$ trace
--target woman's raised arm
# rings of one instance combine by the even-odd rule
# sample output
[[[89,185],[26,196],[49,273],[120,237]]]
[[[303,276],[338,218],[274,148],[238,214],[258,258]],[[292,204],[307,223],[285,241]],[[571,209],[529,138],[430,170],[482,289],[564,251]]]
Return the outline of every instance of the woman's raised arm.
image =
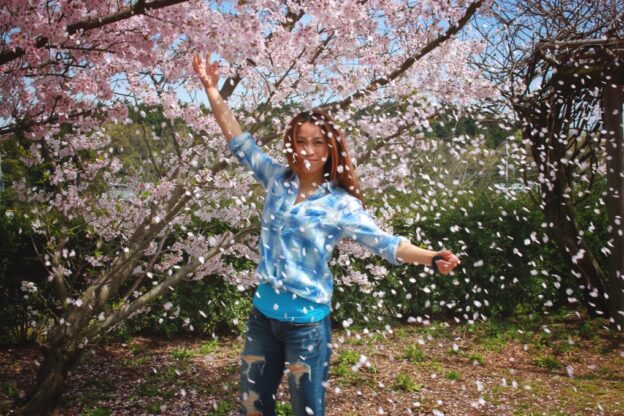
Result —
[[[193,58],[193,67],[195,72],[199,75],[208,97],[212,111],[218,124],[227,140],[229,141],[234,137],[242,133],[241,127],[225,101],[221,96],[218,89],[218,82],[219,78],[218,69],[218,62],[210,63],[210,51],[206,56],[205,62],[203,62],[200,56],[196,54]]]

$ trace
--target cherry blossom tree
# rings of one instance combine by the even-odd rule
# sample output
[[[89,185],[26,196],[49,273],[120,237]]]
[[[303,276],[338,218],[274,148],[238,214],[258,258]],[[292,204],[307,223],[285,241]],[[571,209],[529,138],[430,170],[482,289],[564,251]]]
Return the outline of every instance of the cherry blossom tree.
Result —
[[[239,272],[222,259],[225,253],[253,258],[260,194],[249,175],[236,168],[211,114],[201,109],[203,94],[189,62],[193,52],[217,51],[225,77],[220,93],[237,110],[239,119],[276,158],[281,158],[279,140],[289,116],[301,110],[323,106],[345,129],[364,187],[405,189],[411,150],[421,145],[416,137],[446,102],[460,109],[496,91],[468,63],[468,58],[482,51],[483,44],[464,31],[474,14],[489,7],[484,0],[420,1],[346,0],[223,2],[168,0],[107,2],[35,1],[3,1],[0,10],[1,37],[0,58],[0,140],[20,140],[29,152],[23,163],[44,169],[45,184],[34,188],[26,180],[11,184],[12,191],[31,206],[27,214],[32,228],[48,241],[42,256],[57,298],[48,308],[50,320],[40,331],[46,342],[35,388],[20,411],[24,414],[44,414],[58,401],[65,380],[86,349],[113,326],[146,308],[153,300],[182,282],[219,274],[243,288],[252,284],[250,273]],[[110,139],[115,124],[129,124],[128,109],[134,107],[141,118],[149,118],[149,108],[160,108],[165,119],[157,130],[144,122],[138,130],[149,155],[145,170],[123,176],[124,166]],[[218,224],[197,233],[191,223]],[[392,210],[378,212],[382,222],[390,218]],[[25,291],[37,291],[33,282],[24,282]],[[112,184],[123,186],[127,193],[116,192]],[[347,246],[355,256],[360,248]]]

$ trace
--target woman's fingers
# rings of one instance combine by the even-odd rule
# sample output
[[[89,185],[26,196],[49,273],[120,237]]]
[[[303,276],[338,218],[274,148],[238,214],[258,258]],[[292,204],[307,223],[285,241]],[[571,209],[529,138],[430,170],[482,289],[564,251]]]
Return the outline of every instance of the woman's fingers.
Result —
[[[193,66],[194,70],[197,74],[201,75],[202,72],[201,67],[201,61],[200,61],[198,56],[195,56],[193,62]]]
[[[198,74],[205,86],[216,86],[218,81],[218,71],[219,67],[218,60],[212,63],[210,62],[211,52],[206,52],[205,63],[199,54],[194,54],[193,59],[193,65],[194,71]]]
[[[452,259],[446,260],[438,260],[436,263],[437,268],[439,272],[443,274],[447,274],[449,273],[457,266],[458,262],[457,258],[454,255]]]
[[[205,72],[203,68],[202,67],[202,62],[200,57],[198,56],[200,55],[195,54],[193,60],[193,67],[196,73],[201,76],[205,75]]]
[[[448,262],[444,260],[438,260],[436,263],[437,268],[439,272],[443,274],[447,274],[449,270],[449,262]]]

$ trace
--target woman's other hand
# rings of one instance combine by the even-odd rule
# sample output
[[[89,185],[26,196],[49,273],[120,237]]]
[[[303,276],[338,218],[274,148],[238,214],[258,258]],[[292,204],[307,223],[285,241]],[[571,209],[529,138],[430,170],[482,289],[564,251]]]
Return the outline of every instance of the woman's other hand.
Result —
[[[451,252],[447,250],[442,250],[436,254],[442,257],[442,259],[436,261],[436,265],[438,270],[440,274],[446,275],[450,273],[460,262],[458,258]]]

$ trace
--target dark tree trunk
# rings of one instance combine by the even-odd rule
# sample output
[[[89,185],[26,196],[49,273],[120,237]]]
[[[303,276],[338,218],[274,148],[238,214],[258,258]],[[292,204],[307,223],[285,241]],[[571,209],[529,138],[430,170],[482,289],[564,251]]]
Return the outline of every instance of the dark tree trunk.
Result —
[[[61,398],[65,381],[69,373],[78,362],[81,357],[84,350],[74,347],[71,339],[67,338],[59,326],[56,326],[53,330],[54,335],[50,336],[48,342],[45,347],[43,360],[38,372],[35,386],[29,395],[26,404],[18,410],[18,415],[29,416],[39,416],[49,414],[56,406]]]
[[[567,199],[563,197],[563,192],[557,189],[559,181],[557,181],[553,190],[543,192],[545,196],[544,203],[544,213],[547,220],[553,224],[552,235],[561,253],[570,263],[573,269],[579,273],[585,287],[584,294],[584,300],[591,317],[604,317],[608,312],[607,305],[603,296],[607,286],[604,274],[593,254],[580,234],[576,222],[576,210]],[[587,294],[595,288],[600,295],[594,299]],[[576,256],[582,249],[585,254]],[[572,261],[573,257],[577,261]]]
[[[529,101],[530,105],[516,108],[517,113],[524,115],[525,120],[531,120],[523,130],[523,136],[530,140],[533,159],[543,177],[540,187],[542,198],[541,207],[546,219],[553,225],[550,234],[562,255],[568,262],[573,270],[578,274],[583,286],[583,301],[591,317],[606,317],[609,313],[608,305],[603,295],[607,289],[607,281],[603,271],[579,230],[577,222],[577,212],[570,194],[573,188],[566,165],[560,162],[566,155],[566,144],[558,139],[569,129],[566,121],[571,117],[569,113],[573,105],[573,96],[561,101],[556,95],[542,97],[535,101]],[[595,293],[594,288],[600,296],[592,297],[589,293]]]
[[[608,187],[607,200],[607,206],[610,230],[610,239],[613,245],[609,259],[608,301],[610,314],[621,331],[624,327],[624,193],[624,135],[622,121],[622,109],[624,98],[622,74],[614,71],[603,89],[603,123],[605,134],[607,153],[607,183]]]

